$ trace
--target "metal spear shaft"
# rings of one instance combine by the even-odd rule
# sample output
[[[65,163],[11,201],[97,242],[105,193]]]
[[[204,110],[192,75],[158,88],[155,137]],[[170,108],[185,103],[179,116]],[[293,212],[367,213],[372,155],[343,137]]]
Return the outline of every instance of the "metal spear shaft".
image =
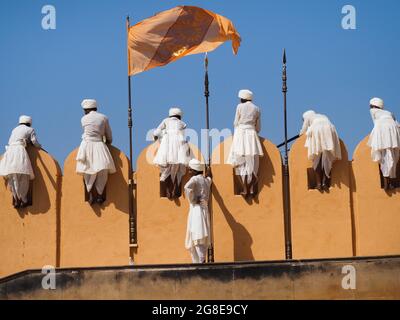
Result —
[[[285,212],[284,216],[285,228],[285,247],[286,259],[292,259],[292,250],[291,227],[291,219],[290,196],[290,184],[289,175],[288,152],[287,113],[287,87],[286,56],[286,52],[284,48],[283,57],[283,65],[282,80],[283,84],[282,89],[284,100],[284,119],[285,141],[285,145],[284,166],[283,170],[284,180],[284,196]]]
[[[206,52],[204,61],[205,71],[205,78],[204,82],[205,86],[205,91],[204,93],[206,101],[206,123],[207,139],[206,143],[207,151],[207,165],[209,169],[211,166],[211,147],[209,133],[210,126],[209,121],[209,98],[210,94],[209,89],[208,64],[208,56]],[[210,232],[211,244],[208,250],[208,262],[210,263],[214,262],[214,250],[213,227],[213,217],[211,207],[209,204],[210,224]],[[211,201],[212,196],[209,200]],[[210,196],[212,193],[210,191]]]
[[[129,203],[129,232],[130,248],[137,247],[136,230],[136,221],[133,206],[134,206],[133,199],[133,136],[132,129],[133,125],[132,114],[132,88],[131,79],[132,75],[128,74],[128,118],[129,140],[129,156],[128,181]],[[127,38],[129,38],[130,19],[128,15],[126,21],[127,25]],[[130,65],[130,57],[128,51],[128,65]]]

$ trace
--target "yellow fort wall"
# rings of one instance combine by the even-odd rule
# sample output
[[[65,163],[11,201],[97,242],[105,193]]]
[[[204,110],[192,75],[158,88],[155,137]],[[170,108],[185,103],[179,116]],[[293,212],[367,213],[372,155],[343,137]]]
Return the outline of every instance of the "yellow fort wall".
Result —
[[[214,149],[212,165],[213,178],[211,211],[213,216],[213,229],[215,248],[215,262],[265,260],[280,260],[285,258],[284,233],[283,202],[282,193],[282,172],[281,157],[278,149],[270,141],[262,139],[264,157],[260,157],[259,178],[259,195],[253,200],[245,199],[242,195],[234,195],[234,174],[232,166],[226,163],[233,137],[229,137]]]
[[[29,147],[28,150],[35,176],[32,187],[32,206],[22,209],[15,209],[12,205],[12,193],[7,187],[4,179],[1,178],[0,189],[0,278],[8,275],[28,269],[41,268],[47,265],[55,267],[59,265],[59,235],[58,231],[61,172],[59,165],[50,155],[33,147]]]
[[[160,196],[159,168],[152,164],[152,162],[159,146],[158,141],[144,149],[137,160],[136,185],[137,230],[138,244],[137,252],[135,256],[135,262],[139,264],[187,263],[191,262],[190,255],[184,246],[185,240],[187,219],[189,208],[188,200],[185,197],[183,190],[184,184],[188,181],[189,177],[188,172],[182,181],[182,195],[179,199],[171,200]],[[200,152],[194,145],[189,146],[197,159],[202,159]]]
[[[356,230],[356,254],[359,256],[400,254],[400,190],[386,191],[381,188],[379,169],[379,165],[371,160],[371,149],[367,146],[368,136],[356,147],[353,159],[354,185],[353,190],[355,222]]]
[[[0,278],[29,268],[40,268],[46,265],[61,267],[73,267],[127,265],[130,257],[129,235],[128,158],[120,151],[112,146],[111,150],[118,172],[110,176],[107,188],[107,200],[104,205],[91,207],[84,200],[84,187],[83,178],[75,172],[77,150],[73,151],[65,161],[63,177],[56,161],[46,153],[30,147],[29,152],[36,177],[33,183],[33,206],[22,210],[15,210],[11,203],[11,192],[7,190],[4,181],[0,185]],[[370,151],[364,139],[355,151],[353,163],[349,162],[345,145],[341,142],[343,159],[335,163],[332,172],[332,187],[329,193],[321,193],[316,190],[308,190],[307,171],[311,166],[304,143],[304,136],[292,145],[289,157],[290,171],[291,206],[293,258],[298,259],[400,254],[400,204],[398,191],[386,192],[380,188],[378,165],[370,160]],[[254,201],[246,201],[242,196],[234,195],[233,168],[218,161],[226,158],[231,142],[229,137],[215,149],[213,155],[213,186],[211,204],[216,262],[256,260],[279,260],[285,258],[282,187],[282,167],[280,153],[269,140],[262,140],[265,156],[260,163],[260,193]],[[190,263],[190,256],[184,246],[188,209],[188,202],[183,194],[176,202],[160,197],[159,170],[150,163],[158,147],[156,142],[143,150],[137,161],[135,206],[137,218],[137,233],[138,245],[133,256],[135,264]],[[198,148],[191,146],[197,158],[202,158]],[[183,180],[183,185],[188,179],[187,175]]]
[[[76,173],[76,160],[77,150],[73,151],[67,158],[64,165],[64,174],[62,188],[61,238],[61,267],[127,265],[129,261],[129,214],[128,169],[129,163],[127,158],[121,151],[114,147],[109,147],[117,170],[116,173],[109,175],[106,191],[106,201],[102,206],[97,205],[91,206],[84,199],[85,192],[83,178]]]
[[[315,189],[308,189],[307,169],[312,167],[312,162],[307,159],[307,148],[304,147],[305,141],[305,136],[303,135],[295,142],[291,148],[289,158],[292,234],[293,254],[293,259],[318,258],[349,257],[353,255],[352,238],[352,221],[350,197],[350,165],[348,159],[347,151],[343,142],[341,141],[342,160],[335,162],[331,174],[331,187],[329,192],[322,193]]]

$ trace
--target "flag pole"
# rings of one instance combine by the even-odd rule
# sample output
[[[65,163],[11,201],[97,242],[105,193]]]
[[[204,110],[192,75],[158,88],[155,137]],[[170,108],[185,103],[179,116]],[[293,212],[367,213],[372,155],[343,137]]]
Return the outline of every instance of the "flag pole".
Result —
[[[137,247],[136,226],[136,221],[134,213],[133,192],[133,136],[132,129],[133,125],[132,116],[132,89],[131,80],[132,76],[128,72],[128,118],[129,140],[129,157],[128,180],[129,204],[129,240],[131,249]],[[127,41],[128,41],[130,22],[130,18],[128,15],[126,19],[127,31]],[[130,55],[127,49],[128,67],[128,71],[130,64]],[[133,262],[133,254],[134,253],[130,252],[130,261]]]
[[[287,87],[286,58],[286,52],[284,48],[283,57],[283,65],[282,80],[283,84],[282,89],[284,101],[284,120],[285,140],[284,144],[285,146],[284,165],[283,169],[284,181],[284,204],[285,209],[284,213],[285,235],[285,247],[286,259],[292,259],[292,250],[291,227],[291,219],[290,196],[290,186],[289,175],[288,152],[287,113]]]
[[[211,147],[209,133],[210,127],[209,118],[210,120],[209,113],[209,98],[210,94],[209,89],[208,64],[208,55],[206,52],[204,61],[205,71],[205,77],[204,81],[205,89],[204,93],[206,101],[206,125],[207,139],[206,143],[207,155],[207,167],[211,169]],[[213,220],[212,209],[211,211],[212,206],[209,204],[210,226],[210,239],[211,244],[208,250],[208,262],[213,264],[214,260],[214,250],[213,227]],[[209,193],[212,194],[212,192]],[[210,199],[211,201],[211,196]]]

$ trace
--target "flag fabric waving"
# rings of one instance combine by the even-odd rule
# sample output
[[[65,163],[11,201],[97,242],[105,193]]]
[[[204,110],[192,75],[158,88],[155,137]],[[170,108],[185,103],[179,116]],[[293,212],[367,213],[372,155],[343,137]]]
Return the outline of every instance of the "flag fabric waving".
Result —
[[[159,13],[132,26],[128,27],[128,69],[129,75],[134,75],[153,68],[166,65],[187,55],[209,52],[215,49],[226,41],[231,40],[234,54],[237,54],[241,39],[232,22],[228,19],[222,16],[201,8],[192,6],[179,6],[172,9]]]

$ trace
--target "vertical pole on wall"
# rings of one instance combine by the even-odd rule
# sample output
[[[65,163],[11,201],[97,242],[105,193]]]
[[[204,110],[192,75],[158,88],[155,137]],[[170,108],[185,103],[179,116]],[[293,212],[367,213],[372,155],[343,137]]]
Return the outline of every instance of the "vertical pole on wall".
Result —
[[[283,84],[282,89],[284,101],[284,119],[285,141],[285,150],[283,171],[284,181],[284,213],[285,235],[285,247],[286,259],[292,259],[292,250],[291,227],[291,219],[290,196],[290,182],[289,175],[288,152],[288,145],[287,122],[287,84],[286,61],[286,52],[284,48],[283,57],[283,65],[282,80]]]
[[[133,138],[132,129],[133,125],[132,116],[132,97],[131,80],[132,76],[128,72],[128,118],[129,140],[129,164],[128,181],[129,203],[129,235],[130,249],[135,248],[137,247],[136,226],[136,221],[134,213],[133,192]],[[129,41],[129,35],[130,19],[128,15],[126,19],[127,31],[127,41]],[[128,70],[130,63],[130,57],[129,52],[127,49],[128,63]],[[133,254],[131,250],[130,251],[130,261],[134,262],[133,261]]]
[[[209,89],[208,66],[208,56],[206,52],[204,61],[205,71],[205,76],[204,83],[205,89],[204,93],[206,101],[206,123],[207,139],[206,143],[207,155],[207,165],[210,169],[211,163],[211,147],[209,133],[210,126],[209,121],[209,98],[210,94]],[[213,218],[211,206],[209,204],[210,224],[210,232],[211,244],[208,250],[208,262],[210,263],[214,262],[214,251],[213,222]],[[210,195],[211,197],[211,192]]]

